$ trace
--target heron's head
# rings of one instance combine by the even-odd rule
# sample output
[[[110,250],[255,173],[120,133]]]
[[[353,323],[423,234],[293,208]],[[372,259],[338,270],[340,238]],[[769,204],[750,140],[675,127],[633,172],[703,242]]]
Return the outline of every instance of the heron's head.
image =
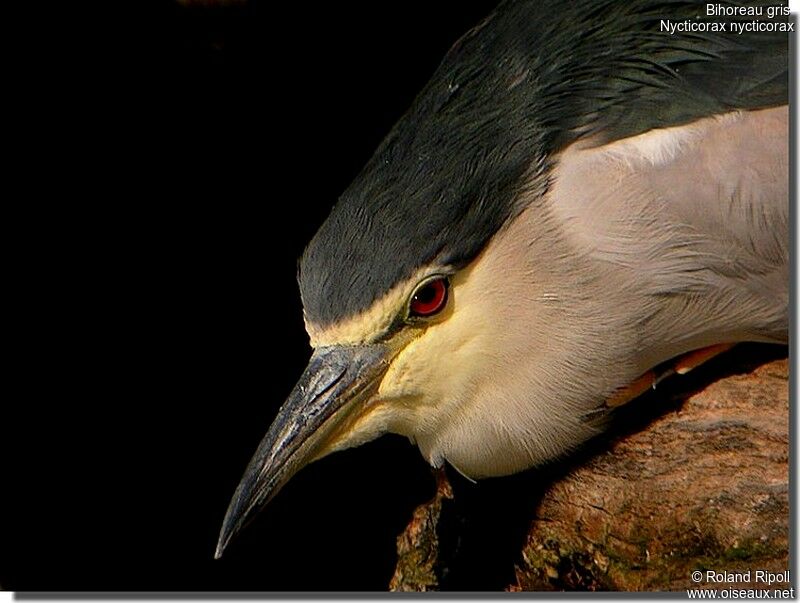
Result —
[[[310,362],[252,459],[228,509],[217,550],[218,556],[245,520],[303,466],[334,451],[355,446],[389,432],[407,435],[434,467],[446,461],[471,478],[508,474],[560,455],[595,432],[587,413],[632,374],[616,356],[626,337],[637,337],[615,321],[613,309],[625,284],[611,271],[600,273],[568,233],[570,218],[555,210],[552,196],[556,187],[575,204],[589,196],[579,182],[599,182],[598,173],[587,170],[571,179],[563,175],[564,150],[585,139],[600,144],[713,113],[719,107],[709,95],[696,101],[669,88],[686,82],[666,67],[706,60],[711,54],[700,41],[660,36],[656,46],[650,33],[658,27],[661,6],[629,8],[628,3],[606,2],[606,11],[579,11],[561,20],[536,19],[538,2],[508,2],[455,45],[431,80],[342,197],[310,243],[300,263],[299,278],[306,328],[313,351]],[[562,4],[553,3],[552,14],[564,14]]]
[[[572,312],[568,298],[579,289],[578,263],[564,271],[563,264],[570,256],[543,202],[548,180],[548,151],[542,127],[521,121],[513,108],[500,112],[487,108],[485,97],[497,89],[507,96],[495,101],[504,105],[524,104],[528,96],[514,82],[526,74],[491,69],[469,85],[461,83],[463,63],[445,61],[443,77],[420,97],[340,200],[304,252],[298,274],[306,327],[313,352],[308,366],[264,438],[234,496],[223,526],[218,555],[245,519],[266,502],[301,467],[332,452],[364,443],[388,432],[409,436],[434,467],[446,461],[470,477],[508,474],[563,452],[591,430],[569,403],[552,403],[578,379],[578,370],[565,380],[560,364],[574,350],[562,325]],[[580,365],[582,361],[574,357],[565,361]],[[530,413],[531,401],[541,412]]]

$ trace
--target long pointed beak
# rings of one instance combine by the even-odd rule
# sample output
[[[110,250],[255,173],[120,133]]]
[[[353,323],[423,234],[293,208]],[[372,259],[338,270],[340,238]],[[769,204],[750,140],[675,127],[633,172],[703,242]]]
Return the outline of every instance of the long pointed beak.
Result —
[[[390,358],[388,348],[381,344],[359,346],[335,346],[318,348],[313,354],[306,369],[260,444],[235,492],[225,515],[214,558],[219,558],[232,538],[255,513],[267,503],[294,474],[304,466],[320,457],[337,432],[337,428],[374,393],[387,369]]]

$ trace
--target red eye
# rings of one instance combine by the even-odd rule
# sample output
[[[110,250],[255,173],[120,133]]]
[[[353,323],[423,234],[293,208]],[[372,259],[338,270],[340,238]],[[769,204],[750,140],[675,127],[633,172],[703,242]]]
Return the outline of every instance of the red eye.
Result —
[[[411,316],[427,317],[437,313],[446,305],[447,295],[447,282],[445,278],[439,278],[428,282],[418,289],[414,294],[411,300],[410,307],[410,312]]]

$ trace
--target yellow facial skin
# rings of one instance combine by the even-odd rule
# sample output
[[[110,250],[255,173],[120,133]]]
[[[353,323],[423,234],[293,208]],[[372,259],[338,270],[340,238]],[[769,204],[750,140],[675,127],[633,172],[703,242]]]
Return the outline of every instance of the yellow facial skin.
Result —
[[[445,278],[452,270],[434,263],[417,271],[413,276],[396,286],[364,312],[341,322],[323,328],[306,320],[306,327],[313,347],[368,345],[379,340],[390,349],[390,364],[374,397],[350,415],[334,433],[317,458],[338,450],[359,445],[388,432],[414,435],[404,426],[412,417],[414,407],[422,391],[417,379],[409,372],[409,361],[416,362],[416,350],[420,349],[419,340],[427,339],[431,329],[435,334],[442,324],[452,319],[461,276],[449,280],[448,298],[444,308],[432,316],[424,318],[409,317],[409,304],[415,292],[433,278]],[[398,332],[387,337],[390,328],[400,318],[407,322]],[[435,348],[442,348],[442,342],[438,342]],[[427,350],[430,346],[421,346]]]

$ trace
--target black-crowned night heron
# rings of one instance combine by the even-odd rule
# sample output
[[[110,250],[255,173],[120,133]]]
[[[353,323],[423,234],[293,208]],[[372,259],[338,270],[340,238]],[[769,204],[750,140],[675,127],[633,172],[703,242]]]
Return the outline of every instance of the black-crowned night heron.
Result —
[[[686,371],[729,344],[743,340],[786,343],[788,336],[788,141],[786,18],[763,17],[739,16],[753,31],[735,32],[730,17],[707,16],[705,3],[639,0],[507,1],[452,48],[430,81],[341,198],[308,247],[300,263],[299,281],[307,330],[314,350],[307,368],[257,450],[233,498],[222,527],[217,557],[240,526],[303,466],[334,451],[362,444],[390,431],[410,437],[433,467],[447,463],[471,478],[511,474],[565,454],[598,432],[609,409],[630,399],[667,374]],[[713,5],[731,15],[740,3]]]

